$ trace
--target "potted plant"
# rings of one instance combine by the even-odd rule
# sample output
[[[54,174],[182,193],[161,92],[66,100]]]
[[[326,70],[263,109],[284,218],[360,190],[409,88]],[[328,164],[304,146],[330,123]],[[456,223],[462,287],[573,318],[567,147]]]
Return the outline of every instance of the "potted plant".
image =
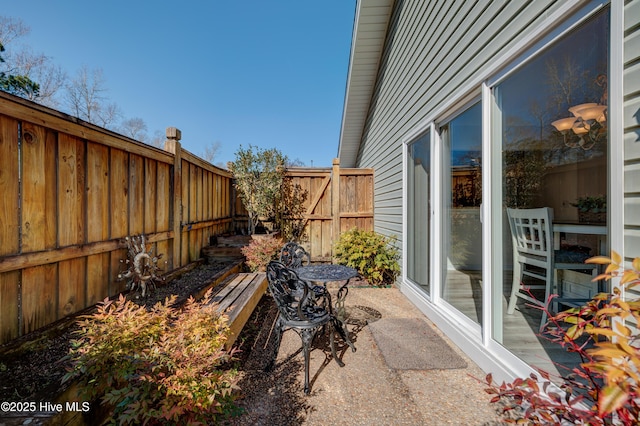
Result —
[[[261,222],[268,223],[275,220],[277,209],[277,201],[285,178],[287,157],[275,148],[269,149],[264,149],[250,145],[246,150],[241,145],[236,154],[236,159],[228,164],[229,168],[234,175],[234,185],[238,192],[249,215],[249,234],[253,235]]]
[[[606,222],[606,196],[599,195],[597,196],[584,196],[577,199],[575,203],[570,204],[578,209],[579,217],[579,222],[592,223],[602,223]]]

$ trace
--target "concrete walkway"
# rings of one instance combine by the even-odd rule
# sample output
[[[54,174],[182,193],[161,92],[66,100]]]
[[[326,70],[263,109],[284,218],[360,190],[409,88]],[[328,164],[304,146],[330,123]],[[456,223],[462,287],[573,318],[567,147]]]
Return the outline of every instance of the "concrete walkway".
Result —
[[[350,288],[345,304],[350,313],[359,310],[365,316],[369,315],[372,321],[390,319],[409,319],[416,332],[432,337],[434,331],[446,344],[439,351],[450,350],[457,362],[449,369],[413,369],[412,358],[421,356],[410,341],[399,339],[397,353],[408,358],[404,361],[385,358],[381,346],[397,343],[380,340],[397,337],[374,333],[374,325],[348,325],[358,351],[352,352],[346,345],[339,355],[346,365],[342,368],[328,357],[329,352],[318,343],[311,353],[311,395],[302,395],[303,371],[300,337],[293,331],[285,331],[278,355],[276,370],[270,380],[276,383],[266,386],[262,399],[249,401],[246,407],[249,411],[239,423],[254,424],[360,425],[488,425],[500,423],[496,411],[497,406],[489,403],[491,396],[484,391],[484,386],[476,380],[484,378],[485,374],[441,333],[397,288]],[[287,410],[304,411],[300,415],[279,420],[268,412],[278,410],[285,415]],[[286,403],[296,400],[293,407],[283,406],[270,397],[282,393],[288,394]],[[259,386],[255,376],[251,383]]]

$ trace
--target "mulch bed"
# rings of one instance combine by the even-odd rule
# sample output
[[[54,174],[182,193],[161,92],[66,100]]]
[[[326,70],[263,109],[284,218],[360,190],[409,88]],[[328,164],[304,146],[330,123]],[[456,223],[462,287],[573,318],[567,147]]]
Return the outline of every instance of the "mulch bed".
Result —
[[[50,402],[53,396],[65,390],[60,381],[66,372],[62,359],[68,354],[75,332],[78,328],[74,320],[67,318],[35,332],[29,334],[0,347],[0,401]],[[135,292],[128,294],[127,298],[150,307],[173,294],[179,295],[180,301],[184,302],[188,296],[212,281],[216,275],[231,263],[220,263],[202,264],[167,283],[163,283],[145,299],[140,299]],[[240,336],[244,341],[249,340],[249,336]],[[248,334],[253,331],[250,327],[246,327]],[[214,291],[219,291],[223,286],[217,286]]]

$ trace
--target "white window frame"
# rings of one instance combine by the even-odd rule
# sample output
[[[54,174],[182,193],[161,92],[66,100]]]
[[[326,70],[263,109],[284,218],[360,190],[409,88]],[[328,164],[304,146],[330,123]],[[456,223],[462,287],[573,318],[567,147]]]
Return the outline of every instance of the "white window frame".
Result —
[[[408,196],[409,146],[425,135],[429,133],[430,151],[430,163],[429,189],[432,190],[436,187],[433,168],[434,164],[434,151],[435,147],[434,136],[434,127],[433,123],[422,123],[406,136],[402,139],[403,161],[403,168],[402,183],[403,187],[402,208],[402,232],[405,237],[402,240],[402,281],[417,289],[421,286],[412,280],[407,276],[407,272],[408,256],[409,250],[406,237],[409,231],[408,226]],[[433,282],[433,273],[434,267],[433,260],[434,254],[432,248],[429,251],[429,292],[427,295],[420,287],[419,291],[431,302],[434,289]],[[432,241],[435,230],[434,221],[434,210],[432,201],[430,211],[428,212],[430,219],[429,236]],[[433,191],[431,195],[433,198]]]

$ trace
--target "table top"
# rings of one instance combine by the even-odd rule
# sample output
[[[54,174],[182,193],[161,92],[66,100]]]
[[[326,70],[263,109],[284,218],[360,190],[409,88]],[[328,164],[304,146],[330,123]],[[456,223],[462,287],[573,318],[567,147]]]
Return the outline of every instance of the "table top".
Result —
[[[318,265],[310,265],[297,268],[295,270],[299,277],[305,280],[323,282],[348,280],[358,275],[358,273],[356,269],[342,265],[328,264],[320,264]]]
[[[554,222],[552,227],[554,232],[561,232],[582,234],[603,235],[607,234],[607,224],[595,224],[572,222]]]

